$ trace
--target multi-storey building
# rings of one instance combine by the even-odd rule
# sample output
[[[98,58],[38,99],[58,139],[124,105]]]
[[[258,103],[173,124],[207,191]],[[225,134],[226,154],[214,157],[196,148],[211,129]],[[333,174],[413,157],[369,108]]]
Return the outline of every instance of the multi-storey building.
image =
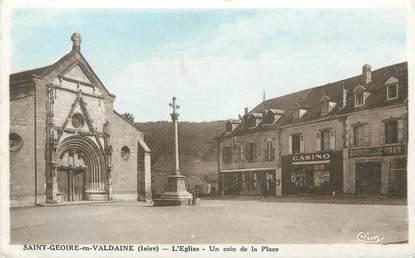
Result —
[[[364,65],[360,75],[325,85],[308,89],[284,96],[264,101],[250,111],[246,109],[244,115],[238,120],[227,121],[225,130],[217,136],[219,157],[218,161],[219,193],[233,195],[253,194],[276,195],[306,193],[330,194],[334,192],[356,193],[406,194],[406,154],[408,114],[407,109],[408,88],[407,73],[407,62],[381,68],[372,72],[370,65]]]

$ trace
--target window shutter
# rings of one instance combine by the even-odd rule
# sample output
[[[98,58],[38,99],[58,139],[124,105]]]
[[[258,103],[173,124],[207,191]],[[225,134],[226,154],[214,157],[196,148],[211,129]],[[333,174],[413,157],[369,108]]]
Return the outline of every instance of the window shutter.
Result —
[[[336,138],[335,129],[331,129],[330,132],[330,150],[335,150],[336,146]]]
[[[241,142],[240,146],[240,150],[239,159],[242,163],[244,159],[244,146]]]
[[[256,143],[252,143],[252,148],[253,150],[251,151],[255,152],[253,154],[253,159],[256,160],[257,158],[258,153],[257,150],[257,144]]]
[[[290,134],[288,141],[288,153],[291,154],[292,154],[292,137]]]
[[[381,124],[384,126],[380,127],[379,134],[379,144],[383,145],[384,143],[385,145],[385,125],[386,127],[385,123]]]
[[[364,126],[363,129],[364,141],[364,145],[368,147],[369,145],[370,147],[370,130],[371,132],[370,128],[370,124],[368,124]]]
[[[261,150],[261,143],[260,145],[261,141],[260,136],[257,136],[256,146],[257,150],[257,154],[259,158],[262,154],[260,153],[262,153]]]
[[[300,153],[304,153],[304,141],[303,134],[300,134]]]
[[[249,160],[250,156],[251,156],[251,153],[249,147],[249,143],[245,143],[245,160]]]
[[[348,130],[349,132],[349,148],[353,148],[354,146],[354,129],[353,127]]]
[[[408,142],[408,121],[407,119],[403,119],[404,123],[403,134],[403,142],[406,143]]]
[[[321,150],[321,141],[320,136],[321,138],[321,133],[319,132],[317,132],[316,137],[316,152],[320,152]]]
[[[401,143],[404,141],[404,120],[402,119],[398,119],[397,123],[398,131],[398,142]]]
[[[271,155],[270,160],[274,160],[275,159],[274,148],[274,144],[272,140],[271,145]]]

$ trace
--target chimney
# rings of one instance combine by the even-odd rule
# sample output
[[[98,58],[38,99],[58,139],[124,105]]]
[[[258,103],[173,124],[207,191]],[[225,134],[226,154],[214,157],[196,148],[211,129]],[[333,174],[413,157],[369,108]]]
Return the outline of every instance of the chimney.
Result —
[[[245,115],[248,114],[248,107],[245,107],[244,112]]]
[[[72,45],[72,51],[79,52],[80,52],[80,46],[81,40],[80,33],[76,32],[74,33],[73,33],[71,37]]]
[[[344,83],[342,89],[343,94],[342,103],[342,108],[344,108],[346,106],[347,102],[347,91],[344,87]]]
[[[362,71],[362,82],[366,85],[370,83],[371,81],[371,66],[367,64],[365,64],[364,66],[363,64]]]

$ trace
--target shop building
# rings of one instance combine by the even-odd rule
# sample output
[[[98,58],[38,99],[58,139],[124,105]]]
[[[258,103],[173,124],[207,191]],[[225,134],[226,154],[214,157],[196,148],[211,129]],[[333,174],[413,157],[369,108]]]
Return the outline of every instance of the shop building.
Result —
[[[348,193],[389,194],[393,193],[406,194],[407,120],[407,95],[408,90],[407,73],[407,63],[403,62],[372,71],[370,65],[363,65],[361,74],[353,77],[269,100],[265,100],[250,111],[246,110],[239,120],[228,120],[224,131],[216,137],[218,148],[219,193],[226,195],[277,195],[310,193],[319,194]]]
[[[358,114],[351,115],[347,119],[347,131],[348,145],[344,152],[344,167],[350,172],[345,175],[344,191],[348,193],[373,194],[387,194],[406,195],[407,191],[407,142],[408,132],[407,128],[408,120],[407,106],[404,103],[400,104],[368,111],[363,111]]]

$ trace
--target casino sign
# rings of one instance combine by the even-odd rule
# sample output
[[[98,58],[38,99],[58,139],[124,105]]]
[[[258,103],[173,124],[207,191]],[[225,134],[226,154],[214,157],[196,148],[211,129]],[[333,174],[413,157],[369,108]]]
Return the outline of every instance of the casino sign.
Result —
[[[326,152],[321,152],[319,153],[312,153],[304,154],[292,155],[291,157],[291,161],[293,165],[313,164],[319,164],[330,163],[331,155],[330,153]]]
[[[379,156],[400,155],[406,154],[406,145],[391,145],[387,146],[384,146],[368,148],[353,149],[348,151],[348,154],[349,158],[368,157]]]

